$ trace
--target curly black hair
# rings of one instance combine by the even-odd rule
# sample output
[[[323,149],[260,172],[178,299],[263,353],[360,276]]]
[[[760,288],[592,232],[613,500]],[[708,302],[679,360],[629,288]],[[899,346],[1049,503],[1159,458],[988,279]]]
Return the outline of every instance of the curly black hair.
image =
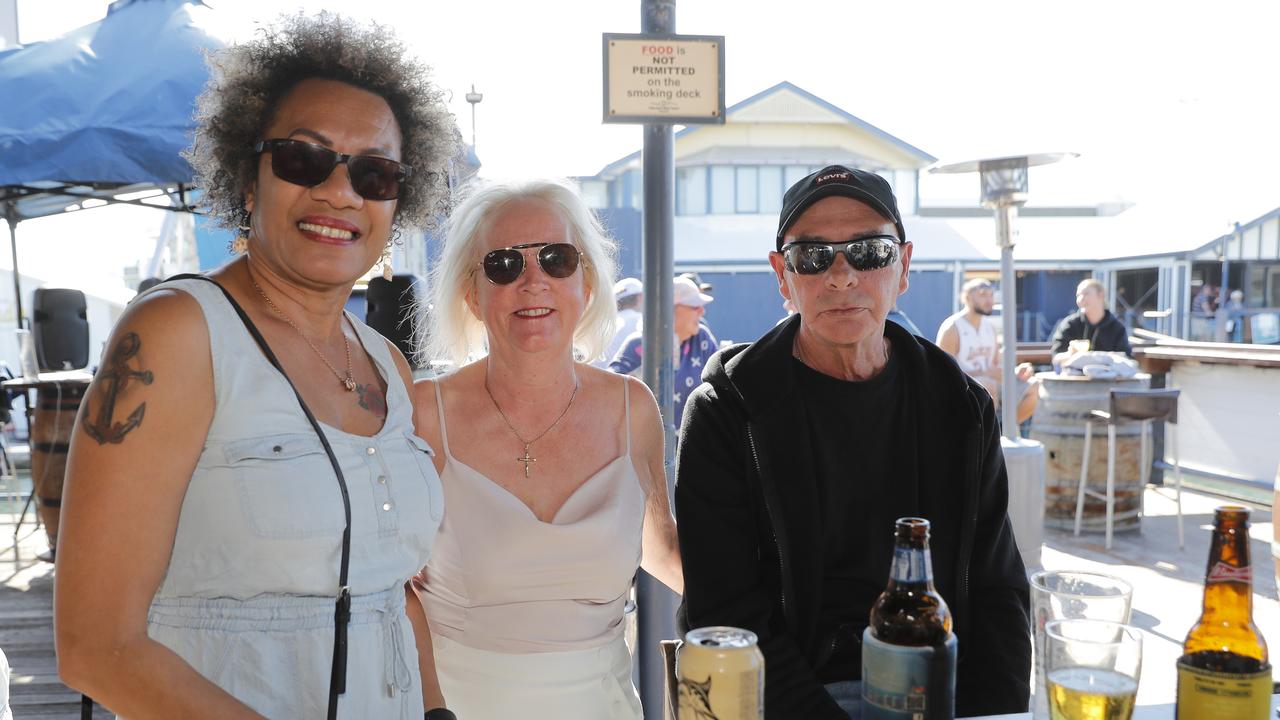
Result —
[[[255,178],[257,161],[252,148],[273,118],[281,100],[302,80],[313,78],[336,80],[373,92],[389,103],[402,137],[402,161],[414,170],[403,186],[396,209],[395,225],[421,227],[447,212],[448,165],[458,152],[460,136],[453,117],[446,109],[441,92],[429,79],[430,68],[411,56],[389,28],[375,24],[365,25],[326,11],[314,16],[294,15],[281,17],[274,26],[262,29],[253,41],[237,44],[209,56],[210,80],[197,100],[195,139],[184,155],[193,167],[211,216],[221,225],[233,229],[246,223],[245,195]]]

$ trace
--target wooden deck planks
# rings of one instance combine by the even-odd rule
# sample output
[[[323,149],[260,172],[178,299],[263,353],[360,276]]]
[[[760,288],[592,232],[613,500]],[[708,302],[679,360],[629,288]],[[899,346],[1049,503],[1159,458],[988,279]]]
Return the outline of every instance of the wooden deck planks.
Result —
[[[10,702],[15,719],[76,720],[81,719],[81,694],[63,685],[57,674],[53,624],[53,566],[36,559],[35,555],[46,548],[43,531],[34,531],[30,512],[15,542],[13,515],[0,509],[0,646],[11,665]],[[100,706],[96,706],[92,718],[105,720],[115,716]]]

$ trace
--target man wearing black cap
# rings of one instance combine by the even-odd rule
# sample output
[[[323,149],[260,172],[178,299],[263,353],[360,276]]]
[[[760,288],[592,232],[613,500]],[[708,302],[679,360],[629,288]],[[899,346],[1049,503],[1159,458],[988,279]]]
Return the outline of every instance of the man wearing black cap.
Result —
[[[686,583],[682,626],[730,625],[755,631],[766,660],[766,715],[772,720],[857,718],[860,709],[861,641],[871,606],[889,579],[895,518],[918,515],[931,521],[933,581],[950,608],[959,645],[955,711],[958,717],[1026,711],[1031,667],[1027,581],[1007,516],[1007,479],[991,397],[963,373],[948,354],[885,319],[906,288],[912,251],[891,188],[878,174],[832,165],[802,179],[784,195],[775,251],[769,254],[781,294],[795,305],[797,313],[754,343],[725,349],[710,360],[701,385],[687,401],[677,459],[675,502]]]

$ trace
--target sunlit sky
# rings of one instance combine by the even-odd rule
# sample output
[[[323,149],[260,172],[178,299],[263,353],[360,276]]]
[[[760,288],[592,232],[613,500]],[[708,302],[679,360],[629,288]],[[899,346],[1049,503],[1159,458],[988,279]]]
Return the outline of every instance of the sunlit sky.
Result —
[[[1031,204],[1088,204],[1120,200],[1185,216],[1194,233],[1218,233],[1280,205],[1280,145],[1275,28],[1280,26],[1280,2],[1040,2],[985,0],[938,2],[835,0],[681,0],[676,4],[678,32],[726,36],[726,102],[731,105],[785,79],[946,162],[993,155],[1069,151],[1082,153],[1075,161],[1031,171]],[[227,37],[244,37],[281,12],[326,8],[387,24],[433,67],[468,140],[472,111],[463,98],[472,84],[485,96],[476,111],[476,141],[485,176],[585,175],[640,147],[640,127],[601,124],[601,32],[639,32],[640,0],[522,0],[306,2],[283,0],[209,0]],[[99,266],[117,268],[149,254],[160,222],[155,211],[97,210],[74,217],[30,221],[20,226],[24,270],[68,257],[48,245],[51,238],[85,237]],[[106,0],[17,0],[21,42],[46,40],[105,15]],[[923,202],[977,200],[977,178],[924,176],[920,187]]]

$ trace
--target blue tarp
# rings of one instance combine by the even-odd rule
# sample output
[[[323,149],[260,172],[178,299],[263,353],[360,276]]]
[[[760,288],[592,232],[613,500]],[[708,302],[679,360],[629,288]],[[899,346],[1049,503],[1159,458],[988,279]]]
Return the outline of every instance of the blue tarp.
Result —
[[[178,154],[190,144],[194,100],[208,78],[203,52],[225,44],[204,29],[212,10],[197,0],[120,0],[111,5],[107,17],[53,40],[30,44],[0,55],[0,187],[50,181],[78,184],[98,183],[162,185],[191,182],[192,169]]]

